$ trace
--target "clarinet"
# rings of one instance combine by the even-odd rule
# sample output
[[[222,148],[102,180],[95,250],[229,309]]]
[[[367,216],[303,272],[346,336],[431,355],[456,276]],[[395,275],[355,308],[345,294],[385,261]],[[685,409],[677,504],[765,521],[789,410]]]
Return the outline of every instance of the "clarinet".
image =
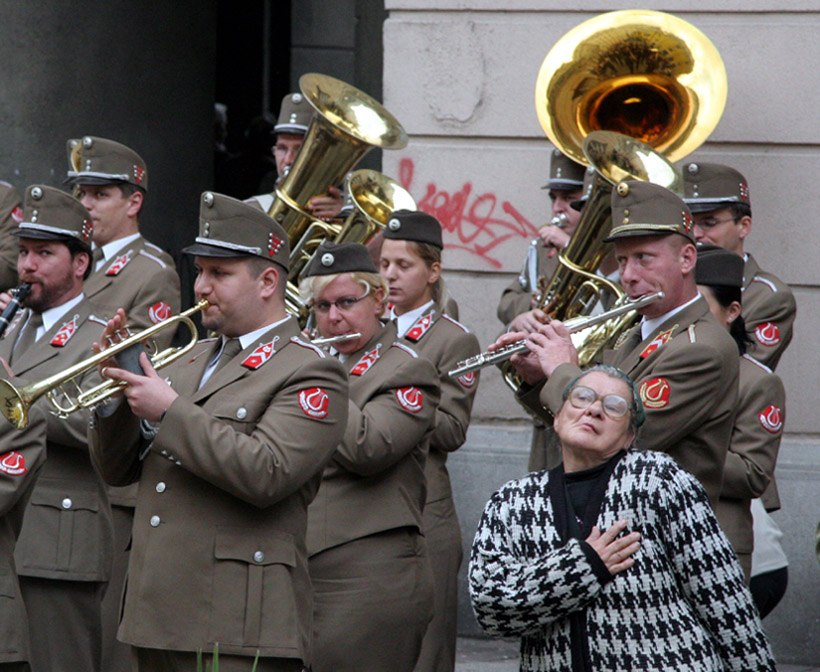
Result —
[[[31,283],[25,283],[9,291],[11,292],[12,298],[7,306],[0,316],[0,338],[3,337],[9,325],[12,320],[30,291]]]

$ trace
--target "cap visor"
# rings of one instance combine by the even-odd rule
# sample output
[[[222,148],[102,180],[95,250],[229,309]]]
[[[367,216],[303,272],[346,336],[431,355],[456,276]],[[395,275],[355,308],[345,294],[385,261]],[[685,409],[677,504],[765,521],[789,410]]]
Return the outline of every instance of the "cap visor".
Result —
[[[604,243],[614,242],[616,240],[624,238],[654,236],[679,235],[694,243],[694,238],[679,231],[663,230],[648,230],[644,230],[624,231],[611,235],[603,240]]]
[[[303,125],[294,125],[282,124],[274,126],[274,133],[283,133],[298,134],[302,135],[306,134],[308,127]]]
[[[205,257],[211,257],[230,258],[255,256],[244,252],[200,243],[197,243],[182,249],[182,252],[189,255]]]

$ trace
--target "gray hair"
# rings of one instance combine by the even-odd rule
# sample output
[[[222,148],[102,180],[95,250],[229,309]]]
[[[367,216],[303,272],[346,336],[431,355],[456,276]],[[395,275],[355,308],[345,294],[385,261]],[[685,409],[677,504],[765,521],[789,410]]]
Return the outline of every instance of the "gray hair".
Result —
[[[633,445],[637,439],[640,428],[646,419],[646,415],[644,407],[638,391],[633,381],[625,372],[618,368],[610,365],[598,364],[584,371],[572,380],[565,388],[562,395],[562,400],[566,401],[571,390],[582,378],[591,373],[596,372],[600,372],[611,378],[621,381],[627,386],[630,391],[631,398],[630,411],[630,428],[634,436]]]

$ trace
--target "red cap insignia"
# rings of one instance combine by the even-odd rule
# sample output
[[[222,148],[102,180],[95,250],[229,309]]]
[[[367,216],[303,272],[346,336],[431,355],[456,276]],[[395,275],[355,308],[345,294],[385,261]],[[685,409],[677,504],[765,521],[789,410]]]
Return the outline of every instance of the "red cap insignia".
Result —
[[[367,372],[375,363],[379,359],[381,344],[378,344],[375,349],[365,354],[351,370],[350,374],[360,376]]]
[[[24,456],[20,453],[16,451],[11,451],[0,457],[0,471],[13,476],[18,476],[27,473],[27,469]]]
[[[420,340],[433,324],[433,313],[429,313],[419,319],[407,333],[405,337],[409,340],[416,342]]]
[[[275,336],[273,340],[265,344],[261,344],[242,362],[242,366],[252,370],[256,370],[268,361],[275,353],[275,343],[279,340],[279,336]]]
[[[149,318],[154,325],[169,318],[172,314],[172,310],[169,304],[163,301],[155,304],[149,308]]]
[[[476,382],[476,372],[471,372],[460,376],[457,378],[458,382],[464,387],[468,389],[472,388]]]
[[[744,182],[739,182],[739,194],[742,200],[748,202],[749,200],[749,189],[748,185]]]
[[[667,380],[661,377],[657,377],[644,381],[640,386],[639,393],[643,403],[649,409],[661,409],[668,405],[670,396],[670,387]]]
[[[300,406],[305,414],[314,419],[322,419],[328,416],[329,396],[320,386],[299,391],[298,398]]]
[[[132,249],[116,258],[112,264],[108,268],[105,274],[108,276],[115,276],[129,263],[132,253]]]
[[[775,324],[771,322],[766,322],[755,327],[754,332],[757,339],[762,345],[770,347],[778,345],[781,341],[779,331],[779,327]]]
[[[138,165],[134,165],[134,173],[135,179],[138,184],[141,184],[144,178],[145,171],[144,167]]]
[[[81,233],[84,241],[89,241],[92,235],[93,231],[93,227],[92,223],[88,220],[84,218]]]
[[[396,389],[396,395],[399,402],[403,408],[412,413],[418,413],[423,407],[423,393],[416,387],[408,387],[404,388]]]
[[[281,238],[272,233],[269,233],[269,242],[268,246],[269,256],[272,257],[278,252],[283,242]]]
[[[18,224],[23,221],[24,214],[23,209],[19,206],[17,206],[12,210],[11,215],[12,219]]]
[[[684,228],[687,233],[691,232],[692,227],[693,223],[693,219],[690,213],[686,210],[682,212],[683,218],[683,224]]]
[[[773,434],[778,433],[782,427],[782,416],[781,409],[775,405],[771,405],[758,415],[759,421],[765,430]]]
[[[77,330],[77,322],[80,316],[75,314],[71,321],[64,323],[57,333],[54,336],[50,343],[53,346],[58,347],[62,347],[67,343]]]
[[[670,329],[657,335],[647,346],[641,354],[639,358],[643,359],[647,357],[660,347],[668,342],[678,325],[676,324]]]

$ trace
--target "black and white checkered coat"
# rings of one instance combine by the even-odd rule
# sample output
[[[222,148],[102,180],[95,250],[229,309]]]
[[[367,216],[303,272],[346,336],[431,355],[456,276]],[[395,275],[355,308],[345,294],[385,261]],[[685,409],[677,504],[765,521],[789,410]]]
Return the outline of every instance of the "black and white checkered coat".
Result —
[[[561,469],[534,473],[502,487],[487,504],[473,544],[469,575],[472,605],[480,625],[491,635],[521,637],[521,670],[557,672],[584,669],[606,672],[648,671],[688,672],[730,671],[764,672],[776,670],[771,652],[732,549],[720,529],[700,483],[665,454],[631,450],[620,460],[603,488],[596,523],[603,531],[620,519],[628,520],[628,530],[641,532],[641,545],[632,567],[612,578],[590,545],[576,539],[562,540],[556,527],[556,509],[562,508],[564,483]]]

